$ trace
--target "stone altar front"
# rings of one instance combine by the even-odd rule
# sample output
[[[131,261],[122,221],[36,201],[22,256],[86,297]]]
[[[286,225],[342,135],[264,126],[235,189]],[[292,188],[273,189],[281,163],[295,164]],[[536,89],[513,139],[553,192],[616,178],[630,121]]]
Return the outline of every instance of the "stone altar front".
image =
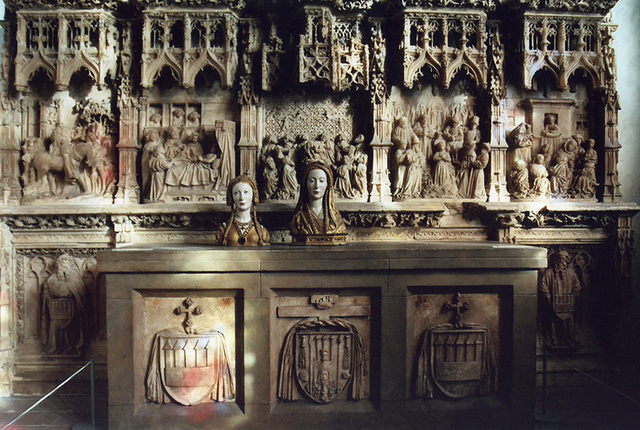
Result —
[[[98,252],[98,270],[105,275],[106,289],[110,428],[227,428],[240,425],[264,428],[330,426],[348,420],[352,425],[374,427],[383,422],[412,424],[430,422],[442,414],[471,413],[500,420],[506,425],[533,426],[535,373],[537,272],[548,264],[545,249],[494,243],[391,243],[354,243],[342,248],[320,249],[274,246],[264,249],[235,249],[194,246],[135,246]]]

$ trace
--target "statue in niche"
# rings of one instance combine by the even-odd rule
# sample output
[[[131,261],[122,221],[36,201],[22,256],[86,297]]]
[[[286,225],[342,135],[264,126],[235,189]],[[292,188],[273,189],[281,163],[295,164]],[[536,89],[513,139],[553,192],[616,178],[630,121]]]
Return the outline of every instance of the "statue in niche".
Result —
[[[45,151],[44,145],[41,139],[33,137],[25,139],[22,158],[23,164],[23,172],[22,179],[25,188],[32,186],[37,182],[37,173],[32,161],[37,153]]]
[[[142,184],[142,189],[143,195],[147,197],[145,201],[151,200],[150,195],[149,197],[152,173],[150,167],[150,160],[153,153],[156,153],[156,157],[158,155],[155,149],[162,145],[158,131],[146,129],[144,135],[145,142],[142,151],[141,162]],[[161,184],[164,185],[164,177],[163,175]]]
[[[403,189],[406,175],[407,165],[406,153],[413,144],[417,142],[419,144],[420,142],[410,125],[408,119],[405,117],[401,117],[398,122],[398,124],[393,131],[391,139],[392,143],[395,145],[394,164],[396,172],[396,176],[394,184],[394,196],[399,196]]]
[[[265,185],[264,189],[265,199],[271,199],[275,198],[277,193],[279,180],[277,167],[274,159],[272,155],[266,157],[264,164],[263,177]]]
[[[335,189],[338,196],[346,198],[351,198],[355,195],[352,183],[352,174],[355,169],[355,147],[347,144],[346,153],[341,154],[338,160],[338,165],[336,169]]]
[[[581,155],[579,161],[579,168],[580,170],[576,178],[572,191],[573,197],[586,198],[591,198],[595,196],[596,188],[598,184],[596,178],[596,168],[598,160],[597,152],[594,148],[596,142],[592,139],[588,139],[585,144],[586,146]]]
[[[87,288],[81,270],[73,257],[66,253],[58,256],[54,263],[53,272],[47,278],[42,286],[42,308],[40,338],[48,354],[79,357],[83,353],[88,340],[90,325],[90,303]]]
[[[300,195],[290,227],[293,245],[331,245],[346,244],[346,227],[343,219],[335,206],[333,199],[333,176],[330,169],[321,163],[312,163],[307,165],[303,174]]]
[[[239,246],[264,246],[269,245],[270,239],[269,233],[257,220],[256,211],[256,207],[259,201],[257,186],[253,180],[247,176],[240,176],[233,179],[229,184],[227,188],[227,204],[232,207],[232,214],[230,220],[219,227],[218,234],[218,244],[222,245]]]
[[[446,126],[442,134],[445,140],[448,144],[448,148],[451,153],[451,158],[453,162],[458,162],[458,154],[463,145],[465,138],[465,131],[463,126],[460,122],[458,118],[454,117],[450,120],[450,125]]]
[[[462,322],[462,314],[472,308],[471,304],[463,299],[462,295],[458,293],[454,297],[451,303],[444,302],[443,311],[453,311],[451,323],[446,323],[433,326],[427,329],[422,339],[422,343],[419,347],[416,393],[418,397],[435,398],[436,389],[446,397],[457,399],[474,395],[478,396],[491,394],[496,391],[497,381],[497,365],[491,340],[491,336],[488,328],[480,324]]]
[[[456,178],[455,169],[452,163],[450,150],[447,150],[447,143],[436,135],[436,151],[433,156],[434,170],[433,184],[437,197],[453,197],[457,195],[458,191],[456,185]]]
[[[355,196],[361,198],[367,198],[368,193],[367,176],[367,169],[368,157],[364,149],[364,135],[359,135],[355,138],[356,152],[356,166],[354,172],[354,179],[353,183]]]
[[[533,198],[545,198],[549,196],[550,190],[550,183],[548,178],[549,174],[544,164],[545,160],[544,155],[540,154],[537,154],[533,162],[529,167],[530,179],[531,187],[528,195]]]
[[[544,122],[544,126],[541,132],[541,147],[549,154],[553,154],[562,143],[561,134],[557,122],[557,114],[549,113],[545,115]],[[547,156],[547,162],[552,160]]]
[[[294,199],[297,195],[299,191],[299,185],[297,177],[295,162],[295,148],[293,139],[285,139],[285,146],[278,149],[278,158],[281,164],[281,179],[282,186],[278,191],[278,197],[281,199]]]
[[[554,165],[549,168],[551,192],[554,197],[563,197],[567,196],[571,175],[567,156],[564,154],[559,154],[555,159],[556,161]]]
[[[422,186],[423,174],[425,163],[425,156],[420,150],[421,145],[419,140],[414,140],[409,148],[405,152],[404,158],[407,168],[405,173],[405,177],[402,188],[398,196],[400,199],[415,198],[421,197],[422,193]]]
[[[489,156],[490,148],[485,144],[481,144],[480,152],[476,154],[476,144],[472,141],[467,141],[459,154],[460,158],[460,170],[458,176],[458,190],[459,196],[463,198],[486,199],[484,171],[489,162]]]
[[[421,143],[420,147],[420,151],[425,155],[425,159],[427,162],[431,160],[433,153],[432,141],[433,135],[433,131],[429,127],[429,122],[427,114],[424,114],[419,117],[418,121],[414,124],[413,131],[418,137]]]
[[[550,255],[550,266],[540,275],[538,283],[539,305],[541,324],[541,331],[545,346],[555,349],[575,349],[580,346],[575,320],[576,302],[581,290],[580,280],[570,265],[571,258],[567,251],[562,250]]]
[[[512,146],[516,148],[528,148],[532,147],[533,143],[533,134],[531,125],[524,122],[522,122],[510,133],[508,139]]]
[[[231,362],[224,333],[216,330],[201,331],[195,325],[194,317],[205,313],[201,306],[195,306],[192,298],[188,297],[172,312],[178,316],[185,315],[181,328],[162,330],[154,335],[145,384],[147,401],[161,404],[174,402],[186,406],[190,406],[212,401],[217,402],[232,401],[235,397],[235,387]]]
[[[510,172],[508,184],[509,188],[508,190],[512,197],[519,199],[523,199],[527,197],[530,189],[529,180],[529,172],[527,168],[527,165],[524,160],[516,160],[514,169]]]
[[[466,144],[473,144],[474,147],[477,147],[480,143],[481,137],[479,128],[479,121],[480,121],[478,116],[473,116],[469,122],[469,127],[466,131],[464,137],[464,141],[463,145]]]

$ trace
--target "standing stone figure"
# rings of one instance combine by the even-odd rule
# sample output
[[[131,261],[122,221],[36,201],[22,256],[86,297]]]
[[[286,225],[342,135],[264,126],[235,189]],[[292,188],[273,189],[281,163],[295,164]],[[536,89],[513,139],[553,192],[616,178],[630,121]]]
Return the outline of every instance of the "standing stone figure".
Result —
[[[395,147],[394,163],[396,170],[396,178],[394,184],[394,195],[398,195],[403,191],[407,167],[406,155],[407,151],[411,148],[414,143],[420,143],[419,139],[412,129],[407,118],[405,117],[401,117],[396,127],[393,131],[391,139]]]
[[[73,257],[68,254],[62,254],[56,259],[53,273],[49,276],[43,284],[42,299],[42,312],[40,338],[43,344],[47,349],[47,354],[74,356],[80,356],[83,351],[89,330],[88,295],[81,273]]]
[[[567,251],[559,251],[551,256],[551,265],[540,275],[538,283],[539,307],[541,322],[541,328],[544,344],[548,347],[556,349],[574,349],[579,347],[575,318],[576,302],[581,289],[581,283],[576,273],[569,265],[571,258]]]

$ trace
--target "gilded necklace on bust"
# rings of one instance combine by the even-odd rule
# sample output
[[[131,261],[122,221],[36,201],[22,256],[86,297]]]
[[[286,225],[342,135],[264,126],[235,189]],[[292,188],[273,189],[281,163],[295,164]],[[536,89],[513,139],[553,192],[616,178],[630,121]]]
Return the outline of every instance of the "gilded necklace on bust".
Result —
[[[252,222],[250,221],[246,223],[241,223],[234,219],[233,223],[239,237],[238,240],[238,244],[241,245],[245,245],[246,243],[246,237],[249,233],[251,230],[252,226]]]

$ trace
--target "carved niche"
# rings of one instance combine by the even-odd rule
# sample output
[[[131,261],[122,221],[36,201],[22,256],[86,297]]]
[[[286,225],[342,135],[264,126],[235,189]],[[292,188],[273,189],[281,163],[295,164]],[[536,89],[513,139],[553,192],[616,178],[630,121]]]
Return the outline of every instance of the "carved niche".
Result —
[[[449,88],[452,78],[462,69],[471,76],[478,87],[486,88],[488,80],[487,51],[485,41],[487,17],[483,11],[471,10],[456,10],[455,14],[444,10],[428,10],[409,8],[403,12],[403,37],[401,47],[403,59],[404,85],[409,88],[414,87],[414,82],[425,73],[425,69],[439,81],[445,89]]]
[[[159,331],[153,337],[145,383],[147,401],[161,404],[173,402],[186,406],[191,406],[206,402],[218,402],[231,401],[235,399],[234,373],[232,369],[232,362],[225,336],[221,331],[209,329],[200,330],[194,317],[199,316],[212,309],[203,309],[201,305],[195,305],[196,301],[205,301],[198,298],[187,297],[172,312],[179,317],[185,315],[180,328],[170,328]],[[158,308],[153,310],[154,318],[159,316]],[[209,298],[206,303],[212,304]],[[158,318],[163,321],[168,318]]]
[[[143,24],[141,74],[141,83],[144,88],[151,89],[159,72],[167,66],[176,80],[183,88],[193,88],[196,76],[205,66],[210,66],[219,74],[222,86],[226,89],[234,84],[238,63],[237,43],[238,17],[232,10],[215,10],[199,9],[189,10],[171,9],[170,11],[158,9],[143,10]]]
[[[286,332],[281,332],[283,340],[278,371],[277,397],[282,400],[291,401],[306,399],[315,403],[326,404],[339,400],[351,399],[355,401],[368,398],[370,381],[369,370],[370,365],[369,338],[370,301],[368,297],[349,297],[332,294],[321,294],[308,297],[293,297],[281,298],[277,313],[279,330],[286,328]],[[291,319],[298,319],[292,325]]]
[[[16,332],[19,345],[29,344],[34,338],[38,338],[44,355],[51,357],[82,357],[98,330],[97,323],[99,313],[96,280],[95,257],[78,254],[73,250],[59,252],[19,255],[18,260],[16,302]],[[32,312],[25,311],[32,308]]]
[[[118,57],[118,34],[116,20],[110,12],[95,10],[75,11],[71,10],[57,11],[43,11],[21,10],[16,13],[18,25],[16,37],[18,47],[15,62],[15,86],[18,91],[27,92],[30,78],[37,70],[42,69],[53,79],[58,90],[67,90],[72,75],[81,68],[88,70],[99,90],[104,86],[108,75],[115,79]]]
[[[316,82],[328,84],[334,91],[342,91],[354,88],[368,89],[369,83],[369,46],[363,43],[362,33],[360,28],[363,16],[359,14],[347,15],[335,15],[328,7],[305,6],[305,34],[300,36],[299,53],[299,83]]]

